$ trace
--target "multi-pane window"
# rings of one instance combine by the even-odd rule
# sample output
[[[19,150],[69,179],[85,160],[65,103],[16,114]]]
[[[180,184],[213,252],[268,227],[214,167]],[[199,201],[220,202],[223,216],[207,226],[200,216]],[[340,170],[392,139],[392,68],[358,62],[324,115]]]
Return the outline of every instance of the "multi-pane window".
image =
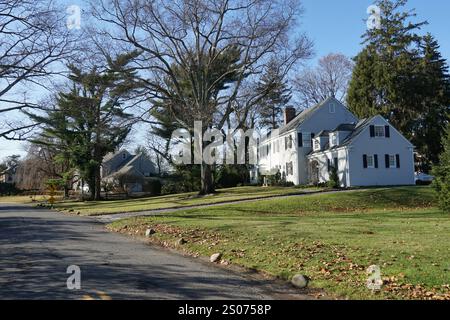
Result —
[[[336,134],[332,134],[331,137],[331,145],[333,146],[337,145],[337,138]]]
[[[391,168],[395,168],[397,167],[396,160],[396,156],[394,155],[389,155],[389,167]]]
[[[367,155],[367,167],[369,168],[373,168],[375,167],[374,160],[374,156],[372,155]]]
[[[376,126],[374,127],[375,137],[385,137],[385,127],[383,126]]]
[[[314,140],[314,150],[320,150],[320,141],[318,140]]]
[[[311,133],[303,133],[303,147],[311,147]]]

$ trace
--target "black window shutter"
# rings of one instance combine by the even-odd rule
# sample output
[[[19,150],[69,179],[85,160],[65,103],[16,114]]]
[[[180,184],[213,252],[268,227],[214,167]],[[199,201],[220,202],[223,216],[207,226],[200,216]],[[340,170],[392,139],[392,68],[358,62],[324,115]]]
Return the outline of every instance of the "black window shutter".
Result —
[[[363,156],[363,167],[366,168],[368,167],[367,159],[367,155],[365,153]]]
[[[375,168],[378,168],[378,156],[376,153],[374,156],[374,160]]]
[[[374,125],[371,125],[370,128],[370,137],[375,137],[375,129]]]
[[[397,168],[400,168],[400,155],[398,154],[396,154],[396,162]]]
[[[385,136],[386,138],[390,138],[390,128],[387,124],[387,126],[385,126]]]
[[[298,147],[303,147],[303,143],[302,134],[300,131],[298,134]]]
[[[389,155],[387,154],[385,154],[385,167],[388,168],[390,167],[389,160]]]
[[[329,172],[331,168],[330,159],[327,158],[327,166]]]
[[[338,169],[338,159],[336,156],[334,159],[334,168],[337,169]]]

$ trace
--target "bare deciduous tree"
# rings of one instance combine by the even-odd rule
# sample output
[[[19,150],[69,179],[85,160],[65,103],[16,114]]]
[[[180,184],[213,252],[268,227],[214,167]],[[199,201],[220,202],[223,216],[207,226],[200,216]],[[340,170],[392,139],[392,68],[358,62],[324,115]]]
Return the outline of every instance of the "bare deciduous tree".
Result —
[[[294,83],[294,88],[297,92],[300,103],[304,108],[310,107],[312,104],[316,104],[321,102],[329,97],[333,97],[344,103],[353,68],[353,63],[349,58],[342,54],[337,53],[337,54],[332,53],[320,59],[316,68],[312,69],[308,69],[295,78]]]
[[[57,179],[63,181],[64,195],[67,198],[72,185],[76,180],[75,173],[67,161],[57,156],[58,151],[52,148],[50,143],[47,145],[37,145],[31,144],[26,157],[20,164],[16,173],[18,182],[17,187],[23,190],[45,190],[47,186],[46,183],[49,179]]]
[[[34,127],[33,123],[21,120],[15,121],[11,120],[13,113],[16,117],[18,111],[31,108],[39,108],[31,89],[38,87],[45,87],[51,77],[60,73],[61,69],[57,62],[72,53],[71,46],[73,39],[65,25],[65,9],[54,6],[54,1],[10,0],[0,0],[0,114],[2,118],[2,124],[0,130],[0,138],[20,140]]]
[[[192,129],[195,121],[202,121],[204,130],[213,127],[221,129],[232,121],[238,127],[244,126],[250,113],[266,93],[247,89],[256,87],[264,67],[271,58],[276,56],[282,68],[287,71],[298,61],[310,56],[312,45],[306,36],[297,31],[291,32],[301,11],[299,0],[178,0],[170,1],[160,0],[150,1],[128,0],[97,0],[92,2],[93,15],[106,26],[100,32],[125,48],[130,46],[143,52],[136,62],[136,68],[140,70],[149,97],[156,101],[172,114],[181,127]],[[202,162],[202,194],[214,192],[211,165]],[[237,53],[237,58],[231,63],[227,58]]]

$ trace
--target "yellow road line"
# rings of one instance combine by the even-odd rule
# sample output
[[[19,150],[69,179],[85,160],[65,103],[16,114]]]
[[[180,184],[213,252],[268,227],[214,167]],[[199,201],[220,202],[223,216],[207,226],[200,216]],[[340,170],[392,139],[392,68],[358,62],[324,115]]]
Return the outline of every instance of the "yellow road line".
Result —
[[[103,300],[112,300],[112,298],[104,292],[103,291],[95,290],[95,291],[102,301]]]

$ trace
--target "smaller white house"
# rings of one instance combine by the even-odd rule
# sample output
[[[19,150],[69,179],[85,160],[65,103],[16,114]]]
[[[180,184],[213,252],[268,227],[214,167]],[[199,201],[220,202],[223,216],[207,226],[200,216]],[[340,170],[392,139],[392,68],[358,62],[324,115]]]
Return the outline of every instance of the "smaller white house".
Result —
[[[308,156],[310,179],[311,183],[323,183],[329,181],[332,166],[337,169],[340,183],[342,187],[363,186],[406,185],[414,185],[414,148],[412,144],[381,116],[377,115],[371,118],[362,120],[355,124],[342,124],[331,131],[321,131],[313,140],[313,150]]]

